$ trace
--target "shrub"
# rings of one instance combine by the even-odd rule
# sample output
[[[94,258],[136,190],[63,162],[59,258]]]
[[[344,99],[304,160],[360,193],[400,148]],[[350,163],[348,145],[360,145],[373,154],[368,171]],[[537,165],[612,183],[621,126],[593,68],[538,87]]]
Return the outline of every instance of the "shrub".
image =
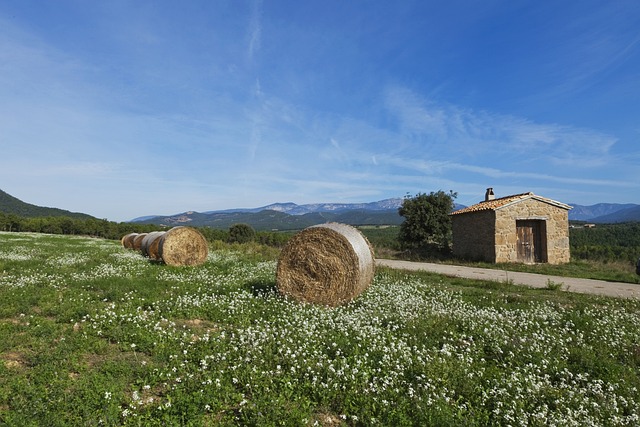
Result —
[[[229,234],[228,241],[231,243],[246,243],[254,241],[256,237],[256,233],[254,229],[250,225],[242,223],[238,223],[231,226],[229,230]]]

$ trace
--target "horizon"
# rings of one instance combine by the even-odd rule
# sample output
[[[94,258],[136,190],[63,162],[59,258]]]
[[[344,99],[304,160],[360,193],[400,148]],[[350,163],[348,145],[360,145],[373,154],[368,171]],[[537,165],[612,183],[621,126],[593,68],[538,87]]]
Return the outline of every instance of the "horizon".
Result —
[[[403,200],[405,197],[392,197],[383,199],[360,202],[312,202],[299,204],[291,201],[279,202],[274,202],[263,205],[250,207],[235,207],[220,209],[209,209],[199,211],[188,209],[165,214],[146,214],[116,222],[132,222],[143,219],[158,217],[172,217],[185,214],[197,213],[201,214],[248,211],[267,208],[273,205],[294,205],[300,207],[318,205],[344,205],[373,204],[393,200]],[[626,202],[619,203],[599,202],[587,205],[579,204],[571,202],[565,203],[573,207],[584,207],[589,208],[601,205],[627,205],[640,206],[638,203]],[[68,210],[57,206],[45,206],[23,200],[7,192],[0,188],[0,190],[12,197],[14,197],[22,202],[38,207],[49,208],[54,208]],[[464,204],[458,203],[454,198],[454,206],[465,207],[482,202],[484,198],[468,204]],[[513,195],[502,195],[496,194],[496,198],[509,197]],[[69,211],[72,213],[79,213],[83,214],[87,212]]]
[[[564,203],[588,206],[599,203],[640,204],[640,115],[638,73],[640,69],[640,3],[634,1],[561,3],[547,1],[518,3],[500,0],[488,3],[448,2],[306,2],[255,0],[224,2],[195,1],[186,3],[61,2],[5,2],[0,5],[0,147],[0,188],[28,203],[79,212],[119,222],[156,213],[161,216],[282,203],[364,203],[441,190],[458,192],[457,204],[470,205],[481,200],[487,187],[494,187],[497,196],[529,192]]]

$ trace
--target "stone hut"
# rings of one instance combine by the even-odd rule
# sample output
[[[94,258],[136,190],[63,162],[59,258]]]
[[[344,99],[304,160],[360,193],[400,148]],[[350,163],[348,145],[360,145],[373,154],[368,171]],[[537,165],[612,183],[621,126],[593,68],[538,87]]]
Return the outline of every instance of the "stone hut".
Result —
[[[451,213],[453,237],[453,253],[458,257],[497,263],[506,262],[539,263],[562,264],[570,261],[568,212],[572,206],[536,195],[531,192],[496,198],[491,187],[486,192],[484,201]]]

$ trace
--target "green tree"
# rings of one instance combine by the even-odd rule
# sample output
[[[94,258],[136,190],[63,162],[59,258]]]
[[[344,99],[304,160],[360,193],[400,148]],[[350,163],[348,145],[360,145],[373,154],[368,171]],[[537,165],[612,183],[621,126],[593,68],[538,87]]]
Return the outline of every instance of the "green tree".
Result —
[[[241,223],[233,224],[229,229],[229,243],[245,243],[250,242],[255,240],[256,234],[255,230],[251,226],[247,224]]]
[[[401,247],[406,250],[428,250],[435,249],[439,251],[449,251],[452,233],[449,214],[453,209],[454,205],[453,201],[458,195],[452,191],[446,193],[442,190],[428,194],[419,193],[412,197],[406,196],[398,213],[406,219],[400,226],[399,239]]]

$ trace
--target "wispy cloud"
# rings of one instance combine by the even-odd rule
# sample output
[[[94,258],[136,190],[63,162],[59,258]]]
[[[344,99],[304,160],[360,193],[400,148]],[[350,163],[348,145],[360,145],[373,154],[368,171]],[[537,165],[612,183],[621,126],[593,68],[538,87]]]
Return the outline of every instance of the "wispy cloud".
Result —
[[[476,194],[483,185],[518,191],[537,189],[585,194],[592,188],[616,190],[618,200],[638,191],[638,150],[633,144],[634,130],[618,131],[617,123],[633,123],[633,108],[622,110],[623,102],[609,97],[608,122],[595,116],[601,104],[591,99],[593,126],[579,113],[556,114],[557,104],[520,109],[531,113],[505,114],[514,99],[501,98],[509,88],[519,104],[536,87],[544,97],[555,90],[571,92],[636,63],[640,46],[634,18],[609,18],[601,24],[595,11],[563,25],[569,8],[560,6],[559,17],[545,15],[551,7],[531,7],[542,14],[532,17],[541,33],[517,34],[536,55],[535,59],[501,43],[503,33],[482,34],[485,24],[502,23],[514,10],[483,9],[483,19],[439,20],[448,24],[443,45],[415,37],[424,34],[424,22],[434,16],[454,17],[459,8],[444,5],[426,8],[408,4],[399,13],[396,6],[373,2],[363,14],[360,6],[338,1],[313,11],[305,2],[275,3],[251,0],[247,2],[203,2],[191,5],[164,5],[62,2],[55,19],[49,19],[39,9],[9,4],[0,7],[0,189],[5,181],[48,197],[47,203],[81,211],[83,201],[101,216],[124,219],[139,215],[266,204],[283,200],[302,202],[342,200],[357,201],[442,189]],[[637,88],[629,72],[624,83],[624,106],[632,105]],[[476,47],[484,44],[502,48],[491,65]],[[495,66],[514,73],[496,84]],[[461,27],[480,38],[476,42],[459,36]],[[545,77],[530,80],[532,63]],[[144,196],[144,203],[119,203],[124,195],[131,201]],[[487,99],[467,98],[468,93],[484,93]],[[88,18],[79,26],[71,25],[79,15]],[[614,12],[630,7],[609,7]],[[539,117],[559,117],[556,122]]]
[[[635,57],[640,53],[640,37],[637,32],[638,22],[638,5],[632,2],[598,3],[584,9],[583,13],[573,15],[571,21],[555,21],[560,17],[554,17],[548,25],[544,27],[541,42],[548,46],[540,56],[537,70],[545,76],[547,81],[544,89],[531,96],[529,101],[538,102],[551,102],[588,91],[595,86],[599,86],[613,72]]]
[[[253,60],[255,54],[257,53],[261,46],[262,32],[261,16],[262,12],[262,0],[254,0],[251,6],[251,12],[248,30],[248,41],[247,54],[250,61]]]
[[[479,155],[492,155],[497,158],[518,157],[522,163],[537,161],[551,162],[558,165],[588,168],[604,164],[609,161],[609,151],[616,142],[615,137],[598,131],[551,123],[536,123],[525,118],[493,113],[486,111],[475,111],[449,104],[436,102],[423,98],[408,89],[395,87],[388,90],[386,94],[386,105],[391,115],[397,118],[401,134],[418,140],[428,152],[442,158],[462,159],[475,157]]]

